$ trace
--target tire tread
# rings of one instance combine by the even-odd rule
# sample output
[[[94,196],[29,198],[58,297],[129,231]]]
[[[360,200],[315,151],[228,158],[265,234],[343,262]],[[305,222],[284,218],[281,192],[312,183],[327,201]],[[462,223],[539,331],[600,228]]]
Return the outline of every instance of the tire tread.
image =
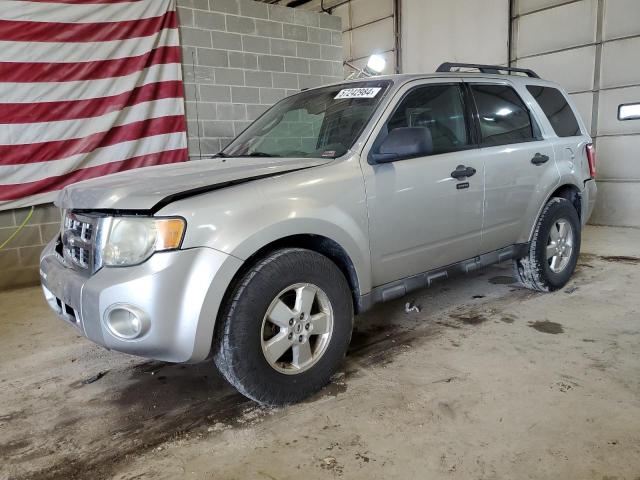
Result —
[[[527,254],[525,257],[513,260],[513,271],[516,278],[519,281],[528,289],[541,292],[549,292],[558,289],[549,282],[545,272],[545,266],[538,257],[540,242],[546,247],[547,238],[542,236],[541,231],[546,225],[548,219],[558,209],[565,205],[570,206],[570,202],[564,198],[554,197],[547,202],[540,215],[535,227]],[[577,242],[576,249],[576,253],[579,253],[579,242]],[[575,238],[579,238],[578,231]]]
[[[300,389],[291,388],[288,392],[274,391],[265,378],[260,378],[241,364],[244,356],[238,353],[237,341],[239,336],[256,334],[248,331],[240,333],[233,327],[243,303],[253,301],[251,289],[253,282],[262,281],[269,282],[297,269],[318,271],[334,284],[344,291],[344,298],[340,299],[351,312],[351,329],[353,320],[353,307],[351,294],[348,284],[341,271],[326,257],[316,252],[300,248],[284,248],[270,253],[259,260],[246,271],[232,289],[230,294],[222,307],[217,323],[212,344],[213,359],[222,376],[243,395],[263,404],[280,405],[294,403],[301,400],[310,393],[303,390],[303,384]],[[320,371],[320,377],[312,383],[322,386],[328,382],[333,371]],[[268,268],[270,272],[268,278],[260,279]],[[349,334],[343,353],[343,358],[350,338]],[[296,384],[296,376],[291,376],[292,383]]]

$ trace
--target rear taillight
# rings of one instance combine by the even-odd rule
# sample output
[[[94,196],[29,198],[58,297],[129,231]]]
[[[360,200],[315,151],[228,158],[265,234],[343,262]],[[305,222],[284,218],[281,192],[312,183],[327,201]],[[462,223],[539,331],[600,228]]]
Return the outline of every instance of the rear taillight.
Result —
[[[594,180],[596,176],[596,153],[593,144],[589,144],[586,146],[586,150],[589,168],[590,176]]]

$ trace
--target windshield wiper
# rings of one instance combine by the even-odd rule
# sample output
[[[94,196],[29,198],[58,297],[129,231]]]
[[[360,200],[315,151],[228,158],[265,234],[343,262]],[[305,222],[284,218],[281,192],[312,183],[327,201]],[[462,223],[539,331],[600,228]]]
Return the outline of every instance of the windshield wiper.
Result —
[[[280,155],[271,154],[263,152],[252,152],[252,153],[245,155],[242,156],[249,157],[262,157],[269,158],[280,157]]]
[[[225,153],[221,152],[213,156],[213,158],[232,158],[255,157],[260,157],[269,158],[282,157],[279,155],[271,154],[264,152],[253,152],[248,154],[236,155],[229,155]]]

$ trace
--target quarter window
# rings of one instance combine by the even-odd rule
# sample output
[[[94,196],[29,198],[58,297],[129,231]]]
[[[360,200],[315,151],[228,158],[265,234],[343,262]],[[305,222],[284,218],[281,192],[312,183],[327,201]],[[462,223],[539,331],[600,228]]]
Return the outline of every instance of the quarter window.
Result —
[[[530,115],[524,103],[510,86],[500,85],[476,84],[470,86],[474,97],[478,112],[481,135],[483,145],[493,146],[531,141],[535,139]]]
[[[438,154],[458,150],[467,146],[471,143],[469,138],[465,115],[465,109],[459,84],[441,84],[418,87],[410,91],[400,103],[387,122],[373,148],[374,152],[388,133],[397,128],[416,127],[425,129],[425,134],[431,137],[432,150],[424,154]]]
[[[532,85],[528,85],[527,89],[538,103],[547,117],[557,136],[560,137],[566,137],[577,136],[581,134],[577,120],[571,108],[562,93],[558,90],[554,88]]]

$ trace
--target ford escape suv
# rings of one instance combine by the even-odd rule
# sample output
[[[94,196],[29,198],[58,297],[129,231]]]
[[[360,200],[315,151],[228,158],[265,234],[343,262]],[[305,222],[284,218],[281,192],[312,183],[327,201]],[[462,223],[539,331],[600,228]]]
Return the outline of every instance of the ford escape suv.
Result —
[[[43,250],[40,266],[44,294],[53,311],[91,340],[109,349],[170,362],[198,362],[212,358],[223,376],[243,394],[263,404],[280,405],[299,401],[325,385],[342,361],[350,341],[353,315],[449,276],[507,260],[513,261],[515,275],[527,288],[551,292],[564,286],[574,270],[580,249],[581,229],[591,215],[596,195],[593,143],[569,96],[558,85],[539,79],[533,71],[478,65],[443,64],[435,74],[373,77],[307,90],[280,101],[244,131],[213,159],[140,169],[77,183],[62,190],[57,201],[63,215],[60,234]]]

